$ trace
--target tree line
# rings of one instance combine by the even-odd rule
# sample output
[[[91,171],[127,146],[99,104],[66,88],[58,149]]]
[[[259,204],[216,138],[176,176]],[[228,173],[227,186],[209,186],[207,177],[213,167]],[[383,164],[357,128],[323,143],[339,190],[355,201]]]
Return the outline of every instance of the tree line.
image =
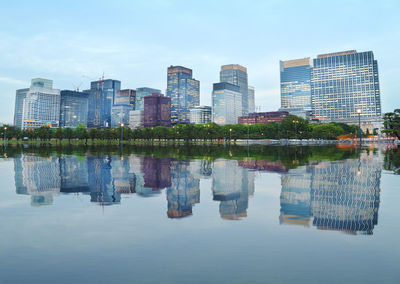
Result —
[[[192,140],[216,140],[235,141],[238,139],[323,139],[332,140],[342,135],[347,135],[350,137],[358,137],[359,129],[357,125],[349,125],[342,123],[334,123],[314,124],[300,117],[288,115],[279,123],[273,122],[265,124],[256,124],[252,125],[236,124],[220,126],[214,123],[202,124],[180,124],[170,127],[159,126],[150,128],[145,128],[131,129],[127,127],[111,128],[87,129],[85,125],[79,124],[75,129],[69,128],[60,128],[52,129],[48,127],[43,127],[32,130],[21,130],[15,127],[8,127],[6,134],[8,139],[15,139],[20,140],[25,139],[47,141],[53,139],[61,140],[66,139],[70,141],[71,139],[86,140],[120,140],[122,135],[124,140],[183,140],[187,141]],[[0,130],[4,134],[4,125]]]

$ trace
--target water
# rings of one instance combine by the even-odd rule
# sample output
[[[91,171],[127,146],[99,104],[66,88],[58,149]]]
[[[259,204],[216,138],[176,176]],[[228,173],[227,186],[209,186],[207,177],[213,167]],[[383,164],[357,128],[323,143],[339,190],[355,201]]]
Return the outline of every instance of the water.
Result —
[[[400,176],[395,174],[400,166],[398,151],[374,147],[361,149],[347,146],[343,147],[186,147],[125,147],[122,152],[119,148],[52,148],[10,147],[1,153],[6,158],[0,159],[1,196],[0,201],[0,283],[6,283],[296,283],[398,283],[400,258],[399,233]]]

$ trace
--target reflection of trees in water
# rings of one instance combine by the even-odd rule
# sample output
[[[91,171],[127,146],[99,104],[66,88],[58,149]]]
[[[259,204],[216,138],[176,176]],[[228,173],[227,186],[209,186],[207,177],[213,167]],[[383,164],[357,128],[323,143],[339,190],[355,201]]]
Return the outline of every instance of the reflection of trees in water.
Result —
[[[385,152],[384,161],[384,169],[389,171],[393,171],[396,174],[400,174],[400,150],[397,148],[393,149],[389,149],[389,150]]]

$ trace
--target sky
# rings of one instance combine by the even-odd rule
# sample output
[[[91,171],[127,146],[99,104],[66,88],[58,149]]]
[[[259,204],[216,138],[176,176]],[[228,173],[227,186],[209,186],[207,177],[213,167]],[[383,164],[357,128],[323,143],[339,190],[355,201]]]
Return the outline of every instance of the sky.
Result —
[[[383,113],[400,107],[400,82],[399,77],[400,57],[397,52],[400,45],[400,0],[384,1],[353,0],[341,1],[250,1],[221,0],[207,1],[170,1],[166,0],[128,1],[117,0],[109,1],[21,1],[11,1],[1,0],[0,38],[0,122],[12,124],[14,112],[15,90],[29,86],[31,78],[42,77],[53,79],[55,89],[88,89],[91,81],[102,77],[120,80],[123,88],[153,87],[165,91],[167,84],[167,67],[171,65],[181,65],[192,69],[194,78],[200,81],[201,104],[211,105],[212,84],[218,82],[220,66],[226,64],[240,64],[248,68],[248,84],[255,87],[255,102],[261,111],[274,111],[280,107],[279,61],[308,57],[314,58],[319,54],[348,50],[373,51],[378,62]]]

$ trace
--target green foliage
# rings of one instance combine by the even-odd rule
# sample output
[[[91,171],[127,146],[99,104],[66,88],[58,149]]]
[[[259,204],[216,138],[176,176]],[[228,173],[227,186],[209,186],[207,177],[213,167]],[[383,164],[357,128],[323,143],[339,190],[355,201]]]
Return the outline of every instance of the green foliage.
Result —
[[[395,109],[394,112],[390,112],[385,114],[383,120],[384,118],[384,124],[385,130],[384,128],[383,132],[390,136],[399,138],[400,140],[400,109]]]

